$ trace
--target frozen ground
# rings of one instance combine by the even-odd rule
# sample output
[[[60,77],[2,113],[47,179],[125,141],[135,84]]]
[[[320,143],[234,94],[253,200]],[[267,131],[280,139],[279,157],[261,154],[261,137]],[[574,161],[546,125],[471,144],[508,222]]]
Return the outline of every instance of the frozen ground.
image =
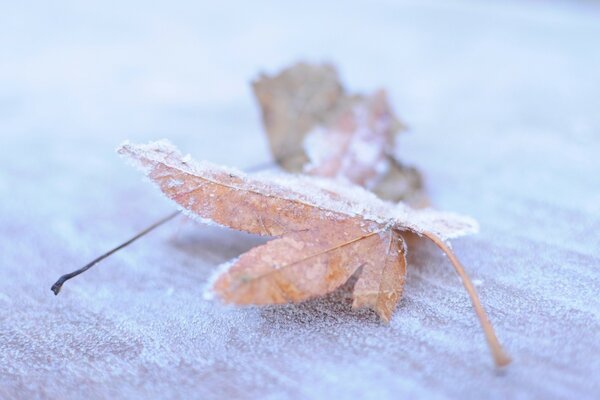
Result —
[[[332,398],[596,398],[600,397],[600,5],[588,2],[353,2],[346,5],[303,2],[283,7],[278,3],[243,2],[254,6],[174,1],[160,7],[145,2],[3,2],[0,29],[0,398]],[[425,172],[433,203],[444,209],[471,214],[481,222],[482,233],[455,241],[454,248],[479,284],[480,295],[514,363],[503,374],[493,371],[484,341],[467,298],[448,262],[430,246],[413,251],[405,297],[389,326],[381,326],[370,313],[353,313],[343,290],[322,300],[278,308],[231,309],[201,299],[202,287],[216,265],[252,247],[260,240],[242,234],[175,220],[66,286],[56,299],[48,289],[57,276],[82,264],[169,212],[173,207],[112,152],[125,137],[138,142],[166,137],[196,157],[242,167],[269,159],[248,83],[260,69],[273,71],[297,59],[336,61],[352,91],[387,86],[396,109],[413,130],[401,139],[399,154]]]

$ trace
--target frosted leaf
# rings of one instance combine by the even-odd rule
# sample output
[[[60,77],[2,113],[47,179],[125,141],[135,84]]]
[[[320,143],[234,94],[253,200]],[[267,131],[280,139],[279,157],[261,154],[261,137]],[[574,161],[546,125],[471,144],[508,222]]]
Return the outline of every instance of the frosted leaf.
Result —
[[[396,224],[407,228],[419,234],[431,232],[445,241],[455,238],[479,232],[479,226],[476,220],[470,217],[461,215],[454,213],[435,210],[430,208],[422,209],[414,209],[402,203],[398,203],[395,207],[394,211]]]
[[[140,168],[155,181],[160,182],[162,190],[170,196],[178,196],[178,204],[195,218],[204,222],[213,221],[221,225],[232,226],[209,216],[216,204],[222,205],[228,201],[234,203],[231,207],[236,208],[235,200],[222,197],[224,195],[244,197],[244,192],[250,192],[271,199],[270,201],[284,201],[279,205],[287,210],[293,203],[313,207],[320,210],[316,221],[323,218],[338,219],[342,216],[354,217],[403,230],[410,230],[420,234],[430,232],[445,240],[477,232],[479,226],[472,218],[430,209],[414,209],[403,203],[396,204],[382,200],[362,187],[330,179],[283,173],[270,173],[248,174],[233,168],[224,167],[205,161],[197,161],[185,158],[168,140],[161,140],[144,145],[134,145],[126,142],[117,150],[120,154],[125,155],[130,162]],[[202,199],[203,204],[198,204],[197,197],[187,196],[183,202],[181,195],[200,190],[192,185],[204,185],[208,183],[222,185],[224,181],[228,190],[222,194],[209,190]],[[254,231],[247,227],[236,228],[264,235],[266,231]],[[277,231],[278,227],[274,226],[266,232]],[[173,186],[174,181],[187,183]],[[190,177],[200,179],[190,183]],[[264,225],[266,220],[261,220],[259,224]]]
[[[337,72],[334,66],[327,64],[316,65],[305,63],[298,63],[274,75],[261,74],[253,83],[253,91],[262,111],[263,123],[273,155],[286,170],[299,173],[307,160],[302,147],[302,143],[306,134],[315,127],[321,125],[327,125],[328,121],[344,110],[347,106],[355,101],[354,97],[348,96],[339,81]]]
[[[354,274],[359,273],[353,296],[355,307],[371,307],[384,321],[389,321],[401,297],[406,269],[405,248],[402,231],[413,231],[429,239],[447,254],[463,282],[479,318],[497,365],[506,365],[510,360],[501,347],[463,268],[446,243],[447,239],[476,231],[477,225],[472,219],[432,210],[415,210],[406,205],[385,202],[360,187],[320,178],[284,174],[276,175],[248,175],[236,170],[187,159],[166,140],[146,145],[124,144],[118,151],[142,169],[153,182],[170,198],[193,214],[234,229],[277,238],[246,252],[231,264],[222,266],[212,285],[212,292],[226,303],[263,305],[302,301],[330,293],[348,281]]]
[[[355,95],[347,93],[341,83],[334,67],[330,65],[316,65],[298,63],[273,76],[263,75],[253,83],[254,93],[261,107],[263,123],[268,136],[271,150],[277,162],[290,172],[305,172],[314,175],[332,178],[366,187],[382,198],[395,201],[403,199],[417,206],[426,204],[421,177],[416,169],[404,166],[394,158],[395,135],[404,128],[392,111],[384,91],[380,90],[370,95]]]
[[[162,140],[144,145],[133,145],[127,142],[118,149],[119,154],[125,155],[130,162],[148,174],[158,165],[163,165],[182,173],[197,177],[214,178],[218,176],[227,176],[236,181],[231,187],[235,190],[255,192],[268,197],[284,197],[289,200],[298,201],[328,211],[349,216],[361,215],[376,222],[384,222],[390,219],[393,205],[378,198],[373,194],[357,186],[341,184],[332,180],[284,173],[275,174],[247,174],[236,169],[221,166],[205,161],[190,160],[182,163],[182,154],[167,140]],[[166,184],[170,187],[174,177],[169,176]]]
[[[304,142],[304,147],[310,161],[304,168],[305,172],[314,175],[333,178],[354,183],[372,190],[383,178],[390,169],[389,153],[393,148],[395,129],[394,118],[388,105],[385,92],[379,91],[373,95],[362,99],[345,112],[338,116],[327,128],[320,126],[316,128],[308,134]]]

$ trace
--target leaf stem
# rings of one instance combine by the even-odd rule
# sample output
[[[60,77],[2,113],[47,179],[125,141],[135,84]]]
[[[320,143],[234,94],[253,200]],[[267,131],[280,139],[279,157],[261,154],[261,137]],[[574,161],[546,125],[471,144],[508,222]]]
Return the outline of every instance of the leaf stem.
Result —
[[[447,255],[460,278],[469,296],[476,314],[480,322],[495,363],[497,367],[502,367],[508,365],[512,360],[503,349],[496,335],[492,325],[480,301],[476,291],[464,268],[450,248],[435,234],[428,232],[422,234],[429,239]]]
[[[62,276],[52,285],[51,289],[55,295],[58,295],[64,283],[88,270],[101,261],[106,258],[137,240],[161,225],[174,218],[182,212],[178,210],[178,211],[172,213],[151,225],[130,239],[93,260],[81,268]]]

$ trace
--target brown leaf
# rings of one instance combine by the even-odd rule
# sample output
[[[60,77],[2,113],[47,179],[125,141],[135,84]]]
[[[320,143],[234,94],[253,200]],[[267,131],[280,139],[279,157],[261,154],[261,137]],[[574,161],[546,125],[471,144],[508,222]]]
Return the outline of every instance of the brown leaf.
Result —
[[[150,179],[156,183],[165,194],[193,216],[235,229],[277,238],[244,254],[216,276],[211,290],[225,302],[237,304],[274,304],[300,301],[329,293],[343,284],[360,268],[360,274],[353,291],[354,307],[370,307],[384,320],[389,320],[401,296],[406,270],[406,250],[402,232],[412,232],[430,239],[447,253],[464,282],[490,342],[499,346],[468,278],[444,241],[478,230],[476,222],[470,218],[428,209],[416,210],[402,204],[387,203],[357,186],[342,185],[336,182],[307,176],[253,176],[205,162],[195,162],[180,153],[165,140],[145,145],[124,144],[118,151],[142,169]]]
[[[370,189],[377,183],[383,170],[387,170],[389,162],[387,154],[393,144],[393,117],[387,104],[386,95],[382,90],[374,95],[361,101],[338,115],[327,128],[319,127],[308,133],[305,148],[311,162],[304,167],[304,172],[314,175],[345,180]]]
[[[445,238],[467,233],[477,227],[471,220],[429,210],[421,211],[381,201],[371,194],[357,187],[347,187],[320,179],[303,176],[280,178],[251,177],[240,172],[204,162],[196,163],[183,156],[167,142],[158,142],[143,146],[125,145],[119,150],[138,163],[166,195],[192,214],[231,228],[261,235],[282,237],[246,253],[225,273],[216,280],[214,290],[224,301],[239,304],[263,304],[302,300],[331,292],[345,282],[358,268],[363,267],[354,291],[355,307],[371,307],[385,320],[389,319],[400,297],[406,266],[404,245],[400,232],[408,230],[420,233],[432,231]]]
[[[284,70],[276,76],[261,75],[253,84],[253,90],[261,108],[264,127],[268,136],[272,152],[278,162],[286,169],[292,172],[300,172],[303,166],[308,160],[303,150],[303,143],[306,133],[319,124],[328,124],[331,119],[346,108],[346,104],[351,103],[355,100],[345,95],[344,89],[338,81],[337,72],[333,66],[327,64],[321,65],[312,65],[304,63],[299,63],[292,67]]]
[[[353,308],[359,308],[367,307],[375,310],[382,320],[389,321],[401,297],[406,275],[406,249],[404,240],[398,231],[392,230],[386,232],[385,237],[380,237],[377,246],[363,266],[363,269],[354,287],[353,295],[354,299]]]
[[[367,233],[356,226],[349,232],[334,222],[330,228],[313,231],[294,232],[255,248],[242,255],[225,274],[218,277],[214,285],[215,292],[227,302],[239,304],[274,304],[301,301],[331,292],[346,282],[374,251],[379,240],[379,234]]]
[[[389,157],[389,171],[380,179],[372,190],[376,194],[383,199],[394,201],[400,200],[405,202],[416,208],[424,208],[430,206],[430,202],[425,192],[422,176],[416,168],[402,164],[392,157]]]
[[[347,94],[340,82],[336,71],[332,65],[313,65],[300,63],[281,71],[278,75],[271,77],[263,75],[253,83],[254,92],[262,110],[263,122],[275,159],[287,170],[293,172],[303,171],[313,175],[342,179],[372,190],[384,199],[412,201],[419,197],[418,205],[424,196],[421,177],[414,168],[406,168],[394,161],[393,155],[396,134],[404,128],[392,111],[384,91],[380,90],[369,96]]]

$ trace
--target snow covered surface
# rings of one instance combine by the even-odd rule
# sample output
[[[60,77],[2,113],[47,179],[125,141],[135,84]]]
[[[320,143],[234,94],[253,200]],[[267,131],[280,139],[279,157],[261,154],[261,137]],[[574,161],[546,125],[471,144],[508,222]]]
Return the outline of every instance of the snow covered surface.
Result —
[[[0,398],[316,398],[508,398],[599,398],[600,386],[600,144],[600,9],[592,2],[352,2],[345,4],[249,2],[245,5],[172,1],[162,7],[144,2],[40,2],[8,2],[0,15],[0,360]],[[273,71],[300,58],[335,61],[348,87],[356,92],[386,86],[393,105],[413,131],[399,139],[398,153],[425,172],[429,192],[436,207],[474,216],[481,224],[481,233],[454,241],[454,249],[474,279],[500,338],[515,361],[505,372],[495,372],[468,299],[448,262],[431,245],[413,250],[404,299],[388,327],[380,324],[372,313],[352,312],[347,291],[299,305],[241,309],[224,307],[202,298],[202,290],[216,266],[261,242],[261,238],[181,220],[172,222],[67,285],[58,298],[48,288],[60,274],[76,268],[171,211],[172,205],[113,154],[114,146],[126,138],[141,143],[166,136],[196,158],[244,168],[268,159],[267,147],[248,83],[262,69]]]

